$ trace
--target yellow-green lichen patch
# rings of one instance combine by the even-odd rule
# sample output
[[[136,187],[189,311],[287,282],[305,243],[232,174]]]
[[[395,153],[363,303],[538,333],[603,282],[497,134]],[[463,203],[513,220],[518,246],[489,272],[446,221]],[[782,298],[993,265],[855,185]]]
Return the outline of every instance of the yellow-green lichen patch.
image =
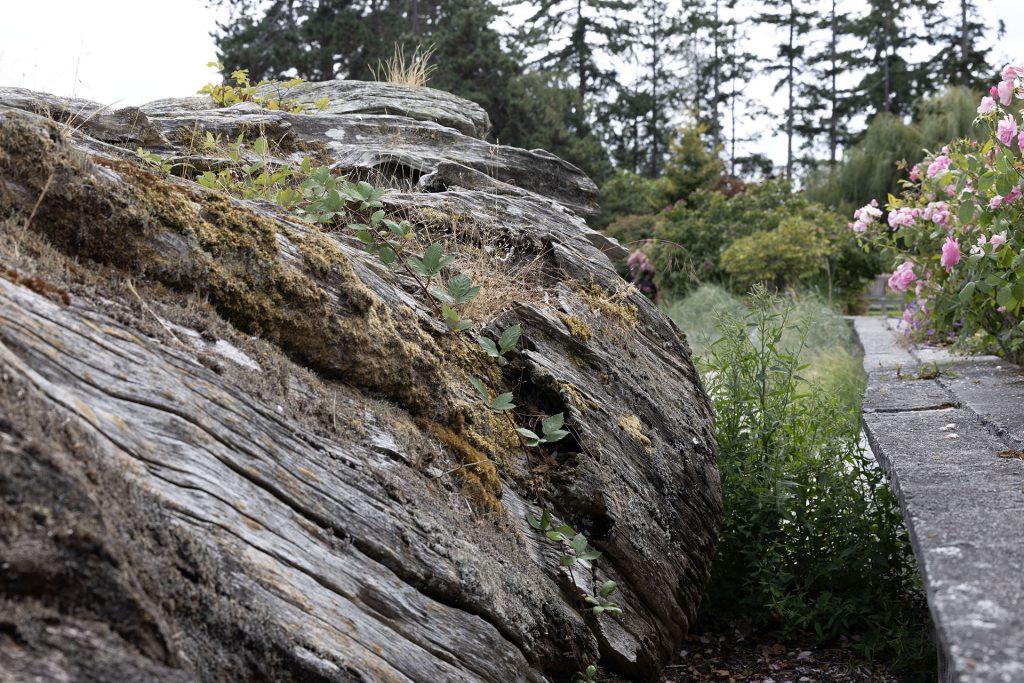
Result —
[[[639,317],[637,307],[627,302],[626,298],[636,290],[624,285],[618,292],[613,292],[592,281],[585,287],[577,287],[573,289],[577,294],[590,309],[597,311],[604,317],[614,322],[626,330],[632,330],[638,325]]]
[[[589,341],[593,335],[593,329],[588,322],[578,317],[561,313],[558,315],[567,328],[572,336],[582,341]]]
[[[637,416],[632,414],[627,413],[620,417],[617,425],[632,438],[644,446],[645,450],[649,453],[653,452],[652,441],[644,434],[643,425]]]
[[[432,206],[417,207],[410,210],[410,221],[422,227],[429,233],[436,231],[449,232],[457,232],[461,224],[466,221],[464,215],[452,209],[447,201],[440,208]]]
[[[578,369],[585,370],[588,366],[587,361],[583,358],[571,353],[568,354],[568,359],[571,364]]]
[[[592,410],[599,410],[599,405],[594,401],[584,397],[578,389],[572,383],[556,379],[555,384],[560,394],[566,399],[573,404],[576,409],[581,411],[585,408]]]
[[[462,477],[465,494],[481,509],[499,516],[503,512],[500,500],[501,490],[501,481],[494,463],[483,453],[461,436],[445,426],[435,423],[419,421],[421,428],[431,434],[459,459],[460,466],[456,471]]]

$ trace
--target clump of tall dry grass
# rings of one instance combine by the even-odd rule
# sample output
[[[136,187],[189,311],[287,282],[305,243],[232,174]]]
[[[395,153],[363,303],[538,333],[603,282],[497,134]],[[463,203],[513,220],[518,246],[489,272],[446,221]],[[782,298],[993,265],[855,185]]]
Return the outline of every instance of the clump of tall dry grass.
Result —
[[[422,87],[426,85],[432,73],[436,70],[436,66],[429,62],[436,49],[432,46],[424,50],[421,46],[417,46],[410,58],[406,57],[404,45],[396,44],[393,55],[384,62],[378,64],[376,68],[370,67],[375,80],[397,84]]]

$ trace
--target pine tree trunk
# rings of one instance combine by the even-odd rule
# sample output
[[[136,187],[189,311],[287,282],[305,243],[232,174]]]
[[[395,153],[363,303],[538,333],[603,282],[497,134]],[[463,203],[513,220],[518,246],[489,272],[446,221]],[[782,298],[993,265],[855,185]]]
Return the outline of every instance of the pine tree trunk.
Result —
[[[832,0],[831,9],[831,17],[830,64],[831,65],[830,102],[829,142],[830,154],[830,164],[835,165],[837,158],[838,133],[837,128],[837,106],[838,102],[837,83],[837,37],[838,31],[836,7],[837,0]]]
[[[577,0],[577,22],[573,37],[577,60],[577,75],[578,79],[576,125],[577,129],[577,134],[582,136],[585,126],[585,118],[584,107],[586,99],[587,89],[586,66],[585,62],[587,49],[586,42],[586,31],[582,9],[582,0]]]
[[[960,74],[960,81],[962,86],[967,87],[969,83],[969,78],[968,67],[969,61],[968,52],[969,48],[968,23],[968,0],[961,0],[960,5],[961,15],[960,38],[960,54],[961,62],[959,66]]]
[[[718,106],[721,100],[721,66],[719,54],[720,48],[720,34],[721,26],[719,18],[720,1],[715,0],[714,7],[713,36],[713,51],[712,74],[713,86],[710,119],[710,126],[714,147],[718,147],[721,143],[721,126],[718,115]]]
[[[786,178],[792,178],[793,164],[794,109],[795,105],[794,98],[795,63],[794,41],[795,37],[796,11],[793,0],[789,0],[790,13],[788,51],[788,99],[786,129],[787,139],[787,151]]]
[[[650,130],[651,144],[650,177],[654,178],[658,177],[660,170],[660,159],[658,125],[658,113],[659,109],[658,92],[658,72],[659,60],[658,43],[660,39],[660,16],[657,16],[658,8],[654,5],[653,10],[658,18],[652,17],[654,23],[652,34],[651,82],[651,90],[652,94],[651,105],[651,126]]]

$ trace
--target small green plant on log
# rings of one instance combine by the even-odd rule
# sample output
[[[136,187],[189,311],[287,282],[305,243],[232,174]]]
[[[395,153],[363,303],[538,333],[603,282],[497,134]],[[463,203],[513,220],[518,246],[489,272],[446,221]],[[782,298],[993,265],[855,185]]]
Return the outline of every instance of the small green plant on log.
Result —
[[[290,113],[302,113],[312,110],[324,110],[329,104],[329,98],[321,98],[312,104],[300,103],[297,99],[286,97],[287,92],[306,81],[297,77],[286,81],[264,80],[254,83],[250,80],[247,68],[233,71],[223,84],[208,83],[199,90],[199,94],[208,94],[217,106],[227,107],[242,102],[251,102],[265,109],[284,111]],[[222,71],[225,65],[218,62],[209,62],[207,66]]]
[[[596,665],[590,664],[581,672],[577,672],[574,676],[573,683],[595,683],[596,679],[597,669]]]
[[[539,518],[530,512],[525,513],[526,522],[535,530],[543,532],[548,539],[561,545],[563,551],[558,565],[565,568],[574,585],[576,584],[573,568],[576,567],[593,572],[593,562],[602,556],[601,552],[591,547],[586,536],[566,524],[554,525],[551,513],[545,509]],[[622,609],[608,598],[617,590],[617,585],[613,580],[606,581],[598,586],[595,579],[593,593],[585,599],[595,617],[604,613],[621,614]]]
[[[515,348],[521,336],[521,326],[517,324],[503,331],[496,342],[486,337],[480,336],[477,337],[477,342],[487,355],[495,360],[499,366],[503,366],[507,364],[506,354]]]

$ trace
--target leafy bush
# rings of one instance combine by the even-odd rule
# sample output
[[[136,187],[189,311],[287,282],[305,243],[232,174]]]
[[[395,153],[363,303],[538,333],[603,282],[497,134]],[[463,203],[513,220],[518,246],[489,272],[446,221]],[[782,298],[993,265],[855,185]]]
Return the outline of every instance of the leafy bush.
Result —
[[[662,175],[654,180],[627,170],[619,170],[601,185],[599,201],[602,213],[591,222],[593,228],[602,229],[624,216],[652,214],[677,202],[687,203],[695,192],[712,188],[721,177],[724,167],[717,150],[709,150],[705,143],[706,125],[692,125],[680,128],[669,142],[669,152]]]
[[[882,211],[874,202],[857,210],[852,228],[886,255],[895,269],[888,283],[893,290],[906,292],[908,305],[903,317],[910,329],[952,336],[973,346],[989,340],[1009,359],[1024,362],[1024,203],[1021,199],[1021,147],[1024,137],[1017,132],[1024,95],[1024,66],[1009,66],[1003,71],[1001,83],[978,106],[978,124],[984,131],[983,142],[961,137],[915,166],[899,197],[889,196],[887,227],[882,224]]]
[[[721,267],[730,275],[735,286],[747,289],[759,282],[766,282],[778,290],[785,290],[801,282],[815,279],[819,273],[826,270],[831,250],[831,245],[822,228],[805,219],[797,217],[786,217],[775,230],[762,231],[740,238],[727,247],[721,254]]]
[[[847,303],[857,297],[865,281],[877,271],[875,260],[864,255],[845,229],[846,221],[840,216],[792,191],[790,184],[783,180],[768,180],[732,197],[713,191],[699,191],[690,196],[690,205],[677,204],[659,215],[654,235],[659,241],[647,248],[657,272],[656,282],[661,292],[673,296],[682,296],[701,282],[719,282],[745,292],[750,283],[764,277],[775,279],[776,273],[767,271],[763,266],[772,265],[780,257],[792,263],[800,261],[802,266],[817,259],[820,273],[811,284]],[[821,229],[827,244],[827,258],[822,257],[817,231],[809,232],[814,238],[812,245],[801,241],[799,232],[809,233],[808,225]],[[740,245],[730,257],[731,273],[722,260],[723,253],[738,240],[755,235],[759,236]],[[785,285],[796,283],[795,274],[808,272],[806,267],[788,269],[781,279]],[[783,233],[778,231],[786,221],[791,221]],[[771,253],[763,253],[764,247],[771,247]]]
[[[856,636],[865,656],[883,658],[907,673],[934,680],[933,655],[928,636],[928,620],[909,543],[896,502],[875,465],[859,444],[859,387],[837,392],[823,390],[819,382],[808,387],[802,379],[810,321],[794,324],[792,307],[769,295],[763,287],[755,290],[748,314],[721,318],[720,337],[711,347],[702,367],[717,416],[717,432],[725,511],[711,583],[701,615],[705,622],[720,626],[742,614],[755,627],[778,629],[784,635],[829,641],[844,635]],[[855,382],[848,363],[833,382]]]
[[[622,244],[631,246],[653,236],[654,231],[657,220],[654,215],[626,215],[617,219],[604,229],[605,234],[616,239]]]
[[[591,222],[594,229],[603,229],[624,217],[654,214],[659,207],[655,194],[654,181],[632,172],[620,169],[600,187],[599,204],[602,212]]]

